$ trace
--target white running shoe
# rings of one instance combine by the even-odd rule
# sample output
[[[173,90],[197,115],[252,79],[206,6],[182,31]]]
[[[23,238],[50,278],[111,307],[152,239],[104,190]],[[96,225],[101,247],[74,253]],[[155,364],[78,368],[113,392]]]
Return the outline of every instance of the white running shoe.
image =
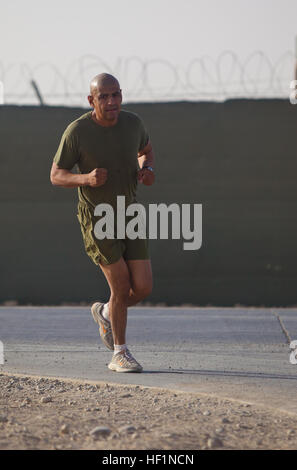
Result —
[[[102,316],[102,312],[104,305],[104,303],[97,302],[92,305],[91,310],[92,315],[94,320],[99,326],[99,332],[102,340],[106,347],[111,350],[114,350],[114,344],[112,332],[111,323]]]
[[[110,370],[118,372],[142,372],[143,369],[141,365],[135,360],[127,348],[125,350],[118,353],[114,355],[108,367]]]

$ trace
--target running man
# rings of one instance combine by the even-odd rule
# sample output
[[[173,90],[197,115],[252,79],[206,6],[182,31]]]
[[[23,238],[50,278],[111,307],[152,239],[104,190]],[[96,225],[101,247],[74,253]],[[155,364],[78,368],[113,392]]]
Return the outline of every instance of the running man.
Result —
[[[136,202],[137,181],[149,186],[154,183],[154,155],[147,131],[138,115],[121,109],[122,93],[118,80],[110,74],[104,73],[96,76],[91,82],[88,102],[93,109],[74,121],[66,128],[53,161],[50,178],[53,185],[70,188],[78,187],[78,219],[80,224],[86,252],[95,264],[101,267],[110,288],[110,297],[108,303],[97,302],[92,305],[91,312],[95,322],[98,323],[101,338],[106,347],[114,351],[112,359],[108,366],[111,370],[119,372],[142,372],[142,367],[129,352],[126,343],[127,308],[136,304],[150,294],[152,289],[152,272],[147,239],[108,239],[98,240],[94,234],[94,226],[99,217],[94,218],[94,208],[101,203],[109,203],[115,211],[115,234],[116,232],[116,209],[117,195],[125,196],[126,206]],[[76,164],[80,174],[70,172]]]

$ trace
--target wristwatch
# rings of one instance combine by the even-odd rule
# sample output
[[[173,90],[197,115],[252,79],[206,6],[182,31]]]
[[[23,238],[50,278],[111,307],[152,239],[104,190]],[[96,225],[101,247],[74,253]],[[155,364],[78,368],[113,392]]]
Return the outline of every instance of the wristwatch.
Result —
[[[142,169],[147,169],[151,171],[152,172],[154,172],[154,169],[150,166],[143,166]]]

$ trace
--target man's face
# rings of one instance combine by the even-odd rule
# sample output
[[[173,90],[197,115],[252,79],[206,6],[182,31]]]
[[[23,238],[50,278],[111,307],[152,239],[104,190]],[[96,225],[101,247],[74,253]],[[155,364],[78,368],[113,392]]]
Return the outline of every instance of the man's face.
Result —
[[[89,101],[90,105],[94,108],[96,115],[97,119],[100,120],[109,122],[116,121],[120,112],[122,100],[122,96],[121,91],[118,84],[112,84],[108,86],[103,86],[99,87],[99,89],[95,91],[93,95],[89,96]]]

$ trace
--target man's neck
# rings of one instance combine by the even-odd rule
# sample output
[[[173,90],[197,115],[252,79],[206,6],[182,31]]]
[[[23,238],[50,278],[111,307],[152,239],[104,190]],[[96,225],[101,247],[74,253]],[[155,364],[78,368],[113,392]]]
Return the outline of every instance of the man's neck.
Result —
[[[118,118],[112,121],[104,120],[97,117],[95,111],[92,111],[92,118],[95,123],[104,127],[111,127],[115,125],[117,123],[118,119]]]

